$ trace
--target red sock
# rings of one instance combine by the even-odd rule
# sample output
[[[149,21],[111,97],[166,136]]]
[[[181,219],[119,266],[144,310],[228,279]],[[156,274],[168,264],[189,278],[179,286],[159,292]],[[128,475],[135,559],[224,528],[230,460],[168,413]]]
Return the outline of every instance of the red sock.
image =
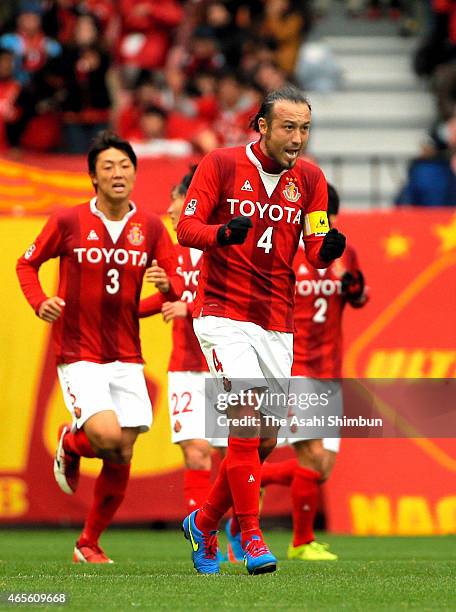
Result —
[[[201,509],[197,514],[195,520],[196,526],[203,531],[208,531],[217,530],[219,521],[232,504],[232,499],[227,476],[227,462],[226,458],[221,463],[217,477],[209,493],[206,501],[203,505]]]
[[[289,460],[276,463],[267,462],[267,461],[262,464],[261,477],[261,486],[264,487],[273,484],[286,486],[290,486],[292,482],[295,470],[299,465],[296,458],[294,458]]]
[[[259,527],[259,498],[261,479],[261,466],[258,452],[259,444],[259,438],[238,438],[230,437],[228,443],[228,450],[226,458],[227,464],[227,472],[233,503],[234,510],[238,519],[241,531],[241,538],[243,543],[248,540],[255,534],[261,535]]]
[[[102,469],[95,483],[93,502],[84,526],[81,536],[78,541],[79,544],[87,543],[96,544],[102,532],[107,528],[124,498],[129,478],[130,468],[130,464],[117,464],[104,460]]]
[[[314,538],[313,525],[317,509],[320,473],[307,467],[297,466],[291,486],[293,525],[293,546],[298,546],[312,542]]]
[[[236,536],[240,531],[240,527],[238,519],[236,515],[233,510],[232,517],[232,519],[230,525],[230,532],[232,536]]]
[[[83,429],[79,429],[65,435],[64,440],[63,446],[65,451],[69,452],[82,457],[92,458],[96,457],[89,440],[84,430]]]
[[[188,514],[194,510],[202,507],[208,496],[210,489],[210,482],[211,470],[204,470],[186,469],[184,472],[184,496]]]

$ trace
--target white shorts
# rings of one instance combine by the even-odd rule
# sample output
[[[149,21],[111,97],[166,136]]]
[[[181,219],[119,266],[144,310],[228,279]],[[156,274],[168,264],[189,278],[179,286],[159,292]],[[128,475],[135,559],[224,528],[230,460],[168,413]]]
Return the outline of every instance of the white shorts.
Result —
[[[73,418],[73,423],[79,430],[92,415],[109,410],[116,412],[120,427],[139,427],[141,432],[145,432],[150,428],[152,421],[152,408],[145,381],[142,364],[117,361],[103,364],[85,361],[79,361],[69,364],[60,364],[57,369],[65,403]]]
[[[341,385],[338,381],[300,377],[293,377],[290,382],[289,405],[288,424],[280,429],[281,436],[278,440],[278,445],[290,444],[315,439],[322,439],[324,448],[333,452],[338,452],[340,447],[340,437],[325,437],[324,433],[327,428],[328,416],[332,415],[341,417],[343,413],[343,402]],[[301,424],[309,420],[313,421],[311,425]]]
[[[205,393],[205,381],[208,376],[208,372],[177,371],[179,372],[168,372],[168,400],[172,439],[173,443],[196,439],[205,439],[214,447],[227,447],[228,430],[225,437],[216,438],[209,436],[205,426],[209,427],[209,423],[206,424]]]
[[[213,316],[204,316],[193,320],[194,329],[212,375],[217,382],[218,391],[236,393],[256,387],[265,387],[275,393],[288,393],[288,386],[291,370],[293,351],[293,334],[289,333],[267,330],[254,323]],[[269,405],[260,407],[261,412],[279,417],[286,417],[286,405]]]

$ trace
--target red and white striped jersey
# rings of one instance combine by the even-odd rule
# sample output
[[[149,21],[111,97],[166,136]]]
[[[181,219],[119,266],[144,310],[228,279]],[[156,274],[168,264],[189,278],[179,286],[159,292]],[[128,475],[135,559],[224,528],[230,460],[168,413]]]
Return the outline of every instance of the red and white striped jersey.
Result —
[[[202,256],[202,252],[196,249],[192,249],[176,244],[175,248],[178,264],[177,270],[183,281],[184,289],[181,298],[187,305],[187,318],[177,318],[173,320],[172,337],[173,345],[169,363],[168,371],[208,371],[207,364],[193,329],[193,319],[192,315],[195,295],[198,284]],[[167,294],[157,293],[140,301],[139,316],[144,317],[160,313],[162,305],[168,300]]]
[[[115,361],[142,362],[139,334],[138,308],[144,272],[154,258],[166,270],[171,282],[170,297],[177,300],[181,293],[181,282],[176,272],[177,262],[172,242],[166,229],[157,215],[137,209],[132,203],[132,209],[124,218],[125,223],[119,235],[112,238],[108,229],[109,223],[96,207],[96,199],[88,203],[59,211],[51,216],[37,239],[17,263],[17,272],[24,295],[36,312],[47,297],[43,291],[38,276],[39,267],[48,259],[60,257],[60,265],[58,294],[65,302],[63,313],[52,326],[53,346],[58,363],[69,363],[81,360],[103,363]]]
[[[322,171],[312,163],[299,159],[294,168],[277,174],[270,174],[264,171],[250,144],[246,146],[214,150],[200,162],[189,189],[177,229],[178,240],[182,245],[194,247],[204,251],[200,277],[193,316],[212,315],[256,323],[266,329],[287,332],[293,332],[293,316],[295,280],[292,264],[302,230],[308,258],[312,265],[322,268],[324,264],[318,255],[324,235],[329,229],[326,216],[327,204],[327,185]],[[219,227],[238,215],[250,217],[253,224],[243,245],[219,247],[216,238]]]
[[[304,249],[301,244],[294,261],[294,267],[296,278],[294,357],[291,375],[318,378],[340,378],[342,363],[342,315],[347,301],[342,294],[342,276],[347,272],[353,272],[359,269],[356,252],[348,245],[342,256],[334,261],[325,269],[316,269],[308,263]],[[359,303],[364,304],[366,299]]]

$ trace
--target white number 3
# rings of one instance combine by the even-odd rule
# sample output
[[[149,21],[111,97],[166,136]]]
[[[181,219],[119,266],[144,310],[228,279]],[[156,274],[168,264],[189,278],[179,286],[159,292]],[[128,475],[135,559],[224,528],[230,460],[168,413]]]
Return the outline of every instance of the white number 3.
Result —
[[[264,249],[266,254],[268,254],[271,250],[273,245],[272,242],[272,235],[274,227],[270,226],[265,231],[261,236],[258,241],[256,246]]]
[[[110,283],[106,285],[106,289],[108,293],[112,295],[117,293],[118,292],[120,287],[119,278],[119,271],[116,269],[110,269],[107,273],[108,278],[110,279]]]

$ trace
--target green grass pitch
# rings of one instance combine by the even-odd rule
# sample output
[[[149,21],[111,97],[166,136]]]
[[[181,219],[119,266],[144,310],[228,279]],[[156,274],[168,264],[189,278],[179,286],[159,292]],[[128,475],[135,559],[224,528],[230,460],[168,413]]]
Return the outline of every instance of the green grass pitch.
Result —
[[[49,605],[39,608],[50,610],[98,611],[143,609],[166,610],[277,610],[422,610],[456,610],[456,537],[396,538],[392,537],[364,538],[325,535],[321,537],[341,556],[338,562],[312,562],[286,561],[286,549],[291,535],[286,531],[271,531],[266,533],[268,543],[279,559],[279,569],[275,574],[248,576],[242,565],[223,564],[221,576],[199,576],[194,572],[190,558],[190,547],[179,531],[111,530],[103,538],[102,543],[106,551],[116,562],[112,565],[75,565],[70,562],[76,530],[4,530],[0,531],[0,592],[67,593],[70,601],[65,606]],[[30,604],[23,606],[1,603],[0,609],[33,608]],[[221,547],[225,549],[225,539],[220,537]]]

